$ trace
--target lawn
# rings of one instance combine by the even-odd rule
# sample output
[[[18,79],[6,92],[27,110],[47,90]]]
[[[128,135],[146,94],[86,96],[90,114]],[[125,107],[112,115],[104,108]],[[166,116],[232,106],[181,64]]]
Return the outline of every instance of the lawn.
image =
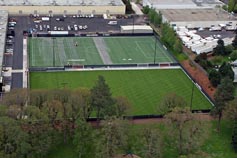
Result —
[[[76,65],[83,64],[81,65],[90,64],[103,64],[99,54],[95,45],[92,38],[88,38],[86,37],[82,38],[64,37],[66,38],[61,37],[55,38],[54,39],[45,37],[42,37],[38,38],[29,38],[28,46],[28,50],[30,58],[30,66],[42,67],[46,67],[63,66],[69,64],[78,64]],[[77,46],[74,45],[77,44]]]
[[[108,53],[110,56],[112,61],[117,64],[126,63],[154,63],[154,57],[156,63],[161,62],[172,62],[174,61],[172,57],[170,55],[164,48],[158,40],[155,40],[154,36],[149,36],[147,37],[108,37],[104,38],[104,42],[105,41],[108,48]]]
[[[62,88],[65,86],[71,89],[75,89],[79,87],[84,87],[91,88],[95,83],[97,79],[98,75],[104,76],[107,83],[110,86],[113,96],[125,96],[129,99],[132,104],[130,115],[136,115],[157,114],[157,107],[162,99],[169,93],[175,93],[183,97],[187,102],[190,105],[192,90],[193,85],[190,79],[185,75],[181,69],[162,69],[158,70],[123,70],[101,71],[90,71],[68,72],[30,72],[30,85],[31,89],[51,89]],[[208,101],[202,94],[196,86],[194,88],[193,98],[192,109],[210,109],[211,105]]]

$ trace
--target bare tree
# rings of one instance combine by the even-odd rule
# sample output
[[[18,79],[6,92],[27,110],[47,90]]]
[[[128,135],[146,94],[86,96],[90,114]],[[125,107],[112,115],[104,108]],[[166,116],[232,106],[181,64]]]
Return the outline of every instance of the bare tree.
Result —
[[[200,120],[196,119],[195,120],[194,114],[192,114],[188,108],[180,108],[176,107],[169,113],[165,116],[169,129],[171,136],[170,138],[172,138],[175,145],[177,145],[178,150],[180,155],[189,153],[200,147],[206,138],[206,137],[208,133],[205,127],[205,123],[204,125]]]

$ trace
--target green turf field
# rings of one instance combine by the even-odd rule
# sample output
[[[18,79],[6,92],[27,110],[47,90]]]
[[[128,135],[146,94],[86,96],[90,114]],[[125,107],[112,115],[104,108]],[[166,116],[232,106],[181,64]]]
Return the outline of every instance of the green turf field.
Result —
[[[159,41],[155,41],[155,38],[152,36],[147,36],[145,37],[59,37],[54,39],[47,37],[29,38],[28,47],[30,66],[42,67],[46,67],[63,66],[67,64],[86,65],[92,64],[96,65],[103,64],[118,64],[141,63],[154,63],[154,59],[156,63],[161,62],[173,62],[173,58],[169,54],[162,46]],[[77,46],[74,45],[77,43]]]
[[[191,99],[192,83],[188,77],[184,74],[182,70],[178,69],[172,69],[164,70],[123,70],[101,71],[90,71],[68,72],[30,72],[30,85],[31,89],[38,89],[42,88],[46,89],[61,88],[65,85],[69,88],[86,87],[90,88],[94,85],[98,75],[103,75],[111,89],[113,96],[126,96],[130,100],[132,104],[131,115],[156,114],[157,106],[161,100],[166,94],[171,93],[175,93],[179,95],[184,97],[189,104]],[[195,86],[194,92],[193,105],[193,109],[206,109],[211,108],[211,104],[207,100]]]
[[[45,37],[41,37],[39,38],[29,38],[28,47],[28,51],[30,55],[30,66],[47,67],[54,67],[54,60],[55,62],[55,66],[63,66],[67,64],[78,64],[76,65],[83,64],[101,64],[103,63],[97,50],[95,46],[92,38],[76,38],[66,37],[68,38],[59,37],[54,39]],[[78,46],[74,46],[77,42]]]
[[[104,38],[108,48],[108,52],[113,62],[114,63],[118,64],[123,63],[154,63],[154,57],[156,63],[159,62],[173,62],[173,58],[170,55],[163,47],[159,41],[156,41],[154,37],[150,36],[146,37],[110,37]],[[156,54],[155,52],[156,49]]]

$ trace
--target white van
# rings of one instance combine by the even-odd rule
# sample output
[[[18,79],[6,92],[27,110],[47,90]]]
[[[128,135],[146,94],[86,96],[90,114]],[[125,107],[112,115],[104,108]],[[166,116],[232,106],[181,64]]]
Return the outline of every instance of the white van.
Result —
[[[110,21],[109,20],[108,25],[117,25],[117,21]]]

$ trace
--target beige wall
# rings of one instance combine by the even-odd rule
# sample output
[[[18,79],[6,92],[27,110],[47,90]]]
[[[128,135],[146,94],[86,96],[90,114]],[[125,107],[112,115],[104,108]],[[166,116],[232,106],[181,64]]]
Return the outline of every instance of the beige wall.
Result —
[[[125,6],[0,6],[0,10],[6,10],[8,11],[10,15],[18,15],[21,11],[23,15],[35,14],[34,13],[34,11],[37,11],[37,14],[43,15],[45,14],[49,14],[49,11],[52,11],[54,15],[55,14],[64,14],[64,11],[66,11],[66,14],[77,14],[79,10],[80,12],[81,10],[81,14],[91,14],[94,10],[94,14],[103,14],[109,11],[109,14],[125,14]]]

